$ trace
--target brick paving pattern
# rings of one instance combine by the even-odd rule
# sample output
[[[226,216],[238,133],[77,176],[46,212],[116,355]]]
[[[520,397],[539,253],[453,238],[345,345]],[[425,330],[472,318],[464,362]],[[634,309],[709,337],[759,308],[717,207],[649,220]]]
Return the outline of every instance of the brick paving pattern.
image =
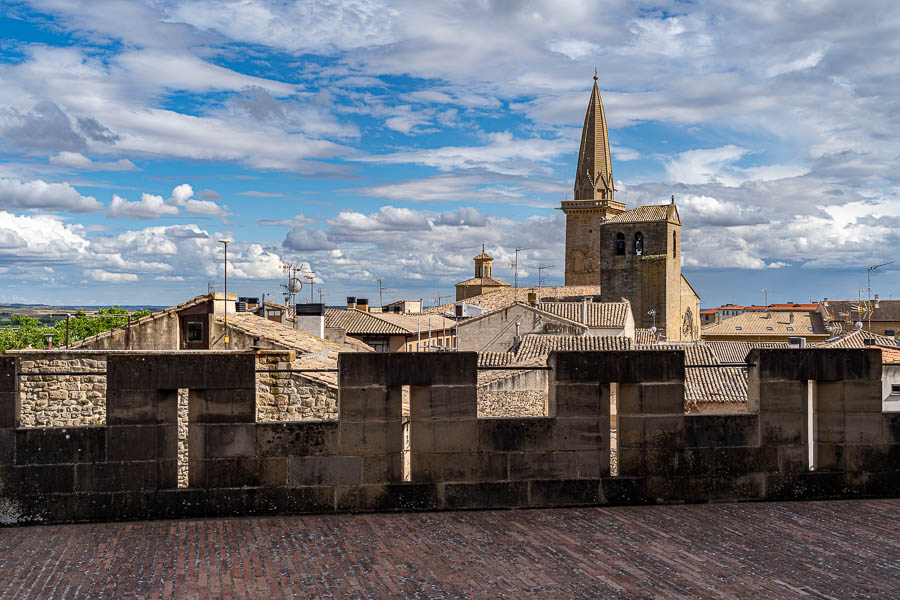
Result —
[[[725,504],[403,514],[342,515],[166,521],[52,526],[0,529],[0,597],[84,598],[115,597],[279,598],[283,597],[552,598],[900,598],[900,500]]]

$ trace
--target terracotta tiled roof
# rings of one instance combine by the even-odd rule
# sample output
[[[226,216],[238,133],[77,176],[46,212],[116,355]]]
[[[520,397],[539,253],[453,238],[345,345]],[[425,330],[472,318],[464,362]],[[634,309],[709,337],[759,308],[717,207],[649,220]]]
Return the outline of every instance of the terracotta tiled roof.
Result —
[[[743,367],[708,367],[685,368],[685,399],[688,404],[702,402],[726,402],[745,403],[747,399],[747,369]],[[639,349],[662,349],[685,350],[685,366],[708,365],[716,365],[722,362],[732,362],[719,360],[709,343],[700,342],[689,344],[660,344],[644,346]],[[743,362],[743,358],[733,362]]]
[[[490,310],[512,305],[517,298],[519,302],[527,302],[528,293],[533,292],[538,294],[538,300],[542,301],[548,298],[562,298],[599,297],[601,293],[600,285],[594,286],[563,286],[519,287],[517,291],[512,286],[465,299],[466,303]],[[422,312],[434,314],[453,314],[455,302],[426,308]]]
[[[641,328],[635,328],[635,343],[638,345],[647,345],[655,343],[657,340],[656,336],[651,329]]]
[[[813,345],[816,347],[841,348],[862,348],[871,347],[871,344],[866,344],[865,340],[870,339],[874,340],[874,345],[885,346],[897,346],[897,339],[860,330],[855,330],[851,332],[843,335],[839,339],[835,339],[831,341],[826,341]]]
[[[882,351],[882,363],[885,364],[900,365],[900,348],[894,347],[879,347]]]
[[[426,333],[430,330],[435,333],[444,330],[450,332],[456,327],[456,321],[437,315],[406,314],[394,313],[377,313],[375,317],[402,328],[407,332],[407,335],[415,335],[420,331]]]
[[[674,205],[652,205],[650,206],[640,206],[609,218],[605,223],[627,223],[648,222],[667,221],[670,217],[670,209],[674,209]]]
[[[229,328],[263,339],[278,347],[297,351],[297,357],[291,368],[316,369],[337,369],[338,354],[348,350],[343,346],[323,339],[313,335],[250,313],[237,313],[228,317]],[[311,380],[332,387],[337,387],[337,374],[326,372],[308,372],[291,374],[293,376]],[[224,324],[223,317],[216,317],[218,324]]]
[[[746,358],[752,348],[789,348],[788,342],[755,342],[733,341],[723,341],[709,340],[703,342],[714,354],[720,362],[746,362]]]
[[[478,366],[507,366],[514,362],[516,357],[515,353],[509,352],[482,352],[478,354]]]
[[[426,332],[430,329],[434,332],[445,329],[449,331],[455,327],[455,322],[438,315],[405,315],[394,313],[371,313],[354,309],[326,309],[326,326],[345,329],[349,335],[417,335],[419,331]]]
[[[768,308],[771,310],[784,311],[788,311],[792,310],[797,311],[814,311],[818,308],[818,303],[806,303],[802,304],[796,303],[784,303],[780,304],[770,304]]]
[[[475,277],[455,284],[458,286],[464,285],[481,286],[509,286],[512,284],[490,277]]]
[[[405,335],[409,333],[406,329],[381,318],[382,314],[376,315],[368,312],[355,309],[326,309],[326,326],[345,329],[348,335]]]
[[[536,306],[542,310],[573,321],[586,324],[592,328],[624,328],[629,307],[628,302],[589,302],[585,304],[581,302],[541,302]],[[585,319],[584,311],[587,307],[587,318]]]
[[[780,337],[791,336],[803,337],[828,335],[820,314],[808,312],[774,312],[747,312],[730,318],[718,324],[705,327],[701,330],[701,337],[721,335],[734,336],[751,336],[755,338],[764,338],[768,336],[776,336]]]
[[[599,336],[574,336],[527,334],[519,347],[516,357],[518,362],[532,361],[538,359],[543,359],[544,363],[551,351],[588,351],[611,350],[631,350],[633,345],[631,338],[623,337]]]
[[[716,367],[714,368],[704,368],[686,369],[685,380],[685,401],[690,404],[702,402],[733,403],[747,403],[747,369],[742,367]]]

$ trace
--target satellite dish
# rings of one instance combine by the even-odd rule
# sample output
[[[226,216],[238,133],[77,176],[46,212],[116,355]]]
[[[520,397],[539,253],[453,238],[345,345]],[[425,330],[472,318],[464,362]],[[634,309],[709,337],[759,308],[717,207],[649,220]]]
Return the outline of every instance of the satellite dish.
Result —
[[[301,280],[295,277],[290,278],[287,288],[289,292],[295,294],[300,292],[302,288],[302,284]]]
[[[861,329],[863,328],[863,324],[861,321],[857,321],[855,324],[856,329]]]
[[[654,327],[651,327],[651,331],[654,333],[658,332],[657,331],[657,329],[654,325]]]

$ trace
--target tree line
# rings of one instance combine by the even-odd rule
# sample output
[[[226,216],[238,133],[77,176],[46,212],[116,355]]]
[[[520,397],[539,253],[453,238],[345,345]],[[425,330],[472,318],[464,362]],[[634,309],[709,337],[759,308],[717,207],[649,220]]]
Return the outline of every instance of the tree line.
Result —
[[[46,335],[52,334],[54,347],[64,346],[66,342],[66,320],[62,319],[49,326],[35,318],[24,315],[12,315],[12,325],[0,329],[0,352],[31,347],[36,348],[44,348]],[[69,320],[69,343],[113,329],[150,314],[149,309],[132,312],[118,306],[113,306],[108,308],[100,308],[97,315],[88,315],[80,310],[72,314]]]

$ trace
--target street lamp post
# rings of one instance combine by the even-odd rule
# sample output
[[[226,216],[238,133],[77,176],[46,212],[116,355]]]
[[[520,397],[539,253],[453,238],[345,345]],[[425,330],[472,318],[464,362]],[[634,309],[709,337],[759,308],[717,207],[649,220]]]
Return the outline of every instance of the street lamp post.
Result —
[[[229,339],[229,334],[227,316],[227,245],[232,241],[227,239],[221,239],[217,241],[223,244],[224,248],[224,300],[223,304],[224,308],[224,326],[225,332],[224,339],[225,349],[228,349]]]

